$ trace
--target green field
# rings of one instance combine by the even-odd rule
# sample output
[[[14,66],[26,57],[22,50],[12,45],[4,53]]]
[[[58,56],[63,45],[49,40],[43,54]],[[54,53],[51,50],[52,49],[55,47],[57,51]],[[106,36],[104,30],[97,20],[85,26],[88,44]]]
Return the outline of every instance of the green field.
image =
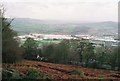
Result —
[[[57,44],[61,42],[63,40],[39,40],[35,42],[38,42],[39,46],[47,45],[52,44]],[[22,46],[24,44],[25,40],[20,40],[19,42]]]

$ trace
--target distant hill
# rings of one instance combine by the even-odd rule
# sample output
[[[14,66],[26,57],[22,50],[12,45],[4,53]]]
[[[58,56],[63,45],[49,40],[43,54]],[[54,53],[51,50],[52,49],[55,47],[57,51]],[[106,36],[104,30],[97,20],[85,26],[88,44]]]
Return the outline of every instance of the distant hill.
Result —
[[[13,30],[14,30],[19,33],[18,34],[18,35],[22,35],[32,33],[37,33],[52,34],[74,34],[72,35],[77,34],[94,34],[92,35],[96,34],[94,35],[98,34],[96,35],[103,34],[107,34],[114,35],[117,31],[118,33],[117,29],[118,30],[117,22],[107,21],[109,22],[101,22],[89,23],[73,22],[72,23],[70,22],[55,20],[41,20],[26,18],[17,18],[12,22],[12,26]]]

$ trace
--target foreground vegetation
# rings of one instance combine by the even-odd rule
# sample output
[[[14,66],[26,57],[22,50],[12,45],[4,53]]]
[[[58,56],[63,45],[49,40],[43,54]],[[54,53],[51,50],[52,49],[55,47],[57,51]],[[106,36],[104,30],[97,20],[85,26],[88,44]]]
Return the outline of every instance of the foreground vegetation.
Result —
[[[66,65],[60,64],[56,64],[44,62],[40,62],[34,61],[23,60],[21,63],[11,64],[3,64],[3,66],[5,70],[3,70],[4,76],[6,77],[3,77],[11,80],[16,79],[21,79],[27,81],[31,80],[32,79],[36,79],[41,81],[41,79],[52,81],[58,81],[66,79],[72,80],[73,79],[82,79],[82,81],[86,81],[87,79],[87,81],[92,79],[93,80],[98,81],[103,80],[108,81],[112,80],[110,81],[119,81],[120,77],[120,72],[116,71],[107,70],[95,69],[89,68],[85,68],[77,66]],[[8,77],[7,75],[12,75]],[[8,67],[10,68],[7,68]]]

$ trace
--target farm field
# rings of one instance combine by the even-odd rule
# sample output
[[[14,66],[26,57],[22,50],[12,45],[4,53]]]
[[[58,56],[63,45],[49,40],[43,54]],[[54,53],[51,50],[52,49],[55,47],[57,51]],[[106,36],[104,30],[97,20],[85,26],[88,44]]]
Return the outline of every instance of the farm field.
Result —
[[[37,41],[39,45],[40,46],[52,44],[57,44],[61,42],[61,40],[37,40]],[[25,40],[20,40],[19,42],[21,45],[24,44]]]
[[[78,66],[69,65],[57,64],[50,63],[44,62],[33,61],[23,60],[23,62],[22,63],[12,64],[3,64],[4,69],[8,67],[12,69],[15,69],[19,71],[21,77],[24,76],[28,75],[27,74],[27,70],[30,69],[34,68],[35,69],[39,72],[47,76],[51,79],[57,80],[58,81],[62,79],[84,79],[81,81],[88,81],[85,79],[95,79],[95,81],[97,80],[100,81],[103,79],[105,79],[105,81],[120,81],[120,72],[116,71],[106,70],[99,69],[85,68]]]

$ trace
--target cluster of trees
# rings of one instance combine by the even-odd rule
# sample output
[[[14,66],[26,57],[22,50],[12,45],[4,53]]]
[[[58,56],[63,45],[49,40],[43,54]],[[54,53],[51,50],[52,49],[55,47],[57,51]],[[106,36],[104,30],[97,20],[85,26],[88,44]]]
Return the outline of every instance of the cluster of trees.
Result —
[[[70,61],[79,61],[79,56],[75,50],[70,48],[69,41],[67,40],[62,41],[61,43],[57,44],[52,44],[47,46],[43,46],[42,50],[42,54],[47,58],[48,58],[48,61],[56,63],[62,63],[66,64]]]
[[[3,34],[1,35],[2,37],[2,62],[5,63],[14,63],[20,61],[22,52],[21,48],[19,47],[19,43],[13,38],[18,35],[17,34],[16,32],[12,30],[11,26],[11,22],[15,19],[11,19],[11,20],[6,18],[3,16],[4,14],[5,9],[3,8],[1,9],[0,10],[1,11],[0,14],[1,14],[0,17],[0,18],[2,22],[0,24],[1,24],[0,28],[2,33],[1,32],[0,34]]]
[[[37,41],[34,40],[30,38],[28,38],[22,46],[23,49],[25,50],[23,56],[27,59],[38,60],[37,55],[39,55],[41,57],[47,58],[47,61],[50,62],[54,63],[71,64],[80,65],[86,67],[99,68],[103,68],[116,70],[118,69],[119,71],[120,67],[120,63],[119,65],[120,61],[119,58],[120,56],[118,52],[118,47],[105,47],[104,45],[98,46],[96,48],[95,44],[92,43],[87,40],[81,39],[83,40],[64,40],[62,41],[58,44],[53,44],[42,46],[43,47],[39,48]],[[44,59],[43,61],[45,61]]]
[[[21,46],[23,50],[23,58],[25,59],[29,59],[34,60],[39,53],[38,44],[36,40],[35,42],[35,40],[31,38],[27,38],[27,39],[23,45]]]

